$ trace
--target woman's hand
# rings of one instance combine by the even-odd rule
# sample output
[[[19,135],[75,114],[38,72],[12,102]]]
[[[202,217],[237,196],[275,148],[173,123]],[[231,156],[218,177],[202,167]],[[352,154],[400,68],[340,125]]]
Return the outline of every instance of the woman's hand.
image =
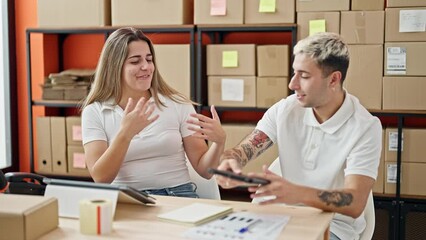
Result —
[[[211,107],[212,118],[210,118],[201,114],[191,114],[191,118],[192,117],[196,119],[191,119],[186,122],[195,125],[187,128],[190,130],[195,131],[195,135],[194,133],[193,136],[207,140],[219,144],[224,144],[226,140],[226,134],[221,125],[219,117],[213,105]]]
[[[154,102],[148,101],[143,97],[141,97],[136,104],[133,99],[130,97],[124,110],[124,115],[123,119],[121,123],[121,130],[125,132],[130,138],[132,138],[146,127],[153,122],[158,119],[159,115],[151,116],[155,108]]]

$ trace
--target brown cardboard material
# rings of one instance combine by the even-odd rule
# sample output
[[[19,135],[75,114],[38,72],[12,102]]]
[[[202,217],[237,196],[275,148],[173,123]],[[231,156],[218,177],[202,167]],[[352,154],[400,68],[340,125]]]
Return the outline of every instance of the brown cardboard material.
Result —
[[[348,0],[296,0],[296,11],[299,12],[306,12],[321,11],[325,12],[326,11],[341,11],[350,10],[350,1]]]
[[[288,85],[288,77],[257,77],[256,82],[256,106],[259,108],[268,108],[277,102],[284,98],[288,96],[289,92]]]
[[[226,1],[227,4],[226,9],[226,15],[210,15],[210,5],[211,1],[206,1],[194,0],[194,24],[244,24],[244,0],[238,0]]]
[[[257,72],[259,77],[276,77],[289,76],[289,66],[290,62],[289,61],[290,57],[289,50],[289,45],[261,45],[257,47]]]
[[[426,188],[424,184],[426,180],[425,174],[426,170],[426,163],[402,163],[401,167],[400,184],[400,194],[405,195],[426,196]],[[396,179],[396,162],[385,162],[385,169],[386,173],[385,178],[385,194],[396,194],[396,185],[395,181],[389,181],[391,178]],[[394,169],[390,171],[390,169]]]
[[[375,110],[380,110],[382,107],[382,71],[383,59],[382,55],[383,51],[383,45],[348,45],[350,54],[350,63],[344,85],[348,92],[357,97],[360,101],[362,105],[368,109]]]
[[[248,135],[255,129],[255,125],[228,124],[223,124],[223,128],[227,135],[227,137],[225,145],[225,149],[229,149],[234,147],[244,139]],[[248,162],[246,166],[243,169],[243,173],[254,172],[262,172],[262,165],[270,165],[278,156],[278,148],[275,144],[268,149],[268,150],[261,154],[258,158]]]
[[[426,89],[426,77],[383,77],[383,110],[426,110],[426,96],[423,89]]]
[[[403,138],[402,142],[401,155],[401,161],[406,162],[422,163],[426,163],[426,149],[424,144],[426,141],[426,129],[418,129],[404,128],[402,134]],[[396,128],[387,128],[385,138],[385,161],[392,162],[397,162],[397,142],[398,132]]]
[[[379,167],[378,170],[378,174],[374,185],[372,190],[374,194],[375,193],[384,193],[384,177],[385,173],[384,166],[385,163],[384,158],[385,160],[384,154],[385,156],[384,150],[385,146],[384,135],[385,131],[383,131],[383,145],[382,150]]]
[[[259,12],[259,0],[245,0],[244,5],[245,10],[244,13],[244,24],[256,24],[260,23],[267,24],[291,23],[295,23],[295,0],[276,0],[275,7],[275,12]]]
[[[326,31],[329,32],[340,33],[340,12],[298,12],[297,15],[297,28],[298,26],[297,35],[297,39],[300,40],[305,38],[309,36],[309,22],[312,20],[320,20],[324,19],[326,22]]]
[[[390,43],[385,43],[384,56],[384,75],[387,76],[395,75],[406,76],[426,76],[426,70],[423,58],[426,56],[426,42],[404,42],[392,43],[388,42]],[[396,56],[400,59],[405,58],[406,62],[405,68],[400,66],[400,69],[405,70],[405,73],[400,71],[394,71],[395,58]],[[402,64],[401,61],[397,61],[398,65]],[[397,50],[398,54],[395,54],[395,50]]]
[[[387,6],[388,8],[393,7],[414,7],[419,6],[417,7],[426,6],[426,0],[387,0]]]
[[[208,104],[217,106],[226,107],[256,107],[256,78],[253,76],[208,76]],[[235,87],[232,89],[223,89],[222,87],[226,82],[236,82],[241,83],[241,88]],[[229,96],[233,97],[240,94],[243,95],[241,99],[236,100],[233,98],[229,98]]]
[[[400,32],[400,11],[426,10],[426,7],[420,7],[418,8],[387,8],[386,11],[385,34],[385,42],[403,42],[418,41],[416,42],[426,41],[426,34],[425,30],[421,31],[413,32]]]
[[[0,223],[1,229],[5,229],[7,231],[1,231],[0,239],[29,240],[37,239],[45,234],[55,229],[59,225],[58,210],[58,202],[56,198],[48,197],[26,195],[4,194],[0,194]]]
[[[66,150],[66,126],[64,117],[51,117],[51,138],[52,160],[52,167],[53,173],[58,173],[63,174],[67,173]]]
[[[254,44],[211,44],[207,46],[207,75],[210,76],[229,75],[252,76],[256,76],[256,49]],[[223,58],[223,53],[229,51],[237,51],[238,59],[238,63],[237,67],[224,67],[222,62]]]
[[[68,145],[81,146],[82,142],[81,117],[73,116],[68,116],[70,117],[66,117],[66,131],[67,143]]]
[[[37,0],[37,7],[38,27],[92,27],[107,26],[111,25],[111,5],[110,0]]]
[[[79,101],[83,99],[88,96],[89,91],[88,87],[74,87],[76,88],[64,89],[64,100],[72,100]]]
[[[384,10],[385,2],[385,0],[373,0],[375,1],[369,0],[351,0],[351,10],[354,11],[361,10],[365,11]]]
[[[84,150],[83,146],[76,146],[68,145],[67,150],[67,155],[68,171],[71,175],[75,176],[79,176],[90,177],[90,174],[88,170],[86,164],[85,166]]]
[[[156,1],[148,0],[111,0],[111,6],[112,26],[147,25],[172,25],[193,24],[193,0],[154,0]]]
[[[51,139],[51,134],[50,117],[37,117],[36,121],[37,135],[37,161],[37,165],[36,172],[40,174],[51,174],[53,170],[52,167],[52,162]]]
[[[191,93],[190,89],[191,85],[191,63],[190,48],[189,44],[157,44],[154,46],[156,57],[156,67],[159,71],[164,80],[172,87],[189,98],[191,97]]]
[[[343,38],[347,44],[383,44],[384,40],[384,11],[342,11],[341,14],[340,33]]]

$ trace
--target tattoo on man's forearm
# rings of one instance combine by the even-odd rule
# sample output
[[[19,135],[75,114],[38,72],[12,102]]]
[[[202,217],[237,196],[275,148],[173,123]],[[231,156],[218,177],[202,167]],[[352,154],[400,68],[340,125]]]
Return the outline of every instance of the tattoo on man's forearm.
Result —
[[[273,143],[269,138],[267,142],[265,142],[265,147],[259,150],[257,154],[256,153],[256,157],[257,157],[267,150],[273,145]]]
[[[352,203],[353,199],[353,195],[351,193],[339,192],[335,191],[331,192],[327,191],[320,191],[318,195],[321,200],[328,205],[332,205],[331,204],[337,207],[341,207],[348,206]]]
[[[253,158],[254,154],[254,150],[252,145],[248,144],[242,144],[241,147],[242,147],[244,152],[249,160]]]

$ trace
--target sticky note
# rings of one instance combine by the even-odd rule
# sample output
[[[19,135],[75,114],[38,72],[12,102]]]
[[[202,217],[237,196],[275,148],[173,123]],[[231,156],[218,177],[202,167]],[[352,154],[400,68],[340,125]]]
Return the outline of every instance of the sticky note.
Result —
[[[223,51],[222,54],[222,67],[226,68],[237,67],[238,67],[238,51]]]
[[[259,5],[259,12],[276,12],[276,0],[260,0]]]
[[[226,12],[227,0],[210,0],[210,15],[215,16],[222,16],[226,15]]]
[[[73,168],[76,168],[85,169],[86,167],[84,153],[73,153]]]
[[[82,141],[82,133],[81,126],[79,125],[73,125],[72,128],[72,140],[75,141]]]
[[[316,33],[322,32],[326,32],[326,23],[325,19],[321,19],[317,20],[310,20],[309,23],[309,36],[310,36]]]
[[[221,97],[222,101],[235,101],[240,102],[244,101],[244,80],[242,79],[227,79],[223,78],[225,79],[221,79]]]

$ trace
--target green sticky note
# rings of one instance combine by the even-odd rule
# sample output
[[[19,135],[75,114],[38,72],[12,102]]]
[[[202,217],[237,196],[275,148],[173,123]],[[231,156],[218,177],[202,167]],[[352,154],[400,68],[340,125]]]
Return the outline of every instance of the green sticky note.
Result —
[[[233,67],[238,67],[238,51],[223,51],[222,54],[222,67],[228,68]]]
[[[276,12],[276,0],[260,0],[259,5],[259,12]]]
[[[309,23],[309,36],[310,36],[316,33],[322,32],[326,32],[326,23],[325,19],[322,19],[318,20],[310,20]]]

